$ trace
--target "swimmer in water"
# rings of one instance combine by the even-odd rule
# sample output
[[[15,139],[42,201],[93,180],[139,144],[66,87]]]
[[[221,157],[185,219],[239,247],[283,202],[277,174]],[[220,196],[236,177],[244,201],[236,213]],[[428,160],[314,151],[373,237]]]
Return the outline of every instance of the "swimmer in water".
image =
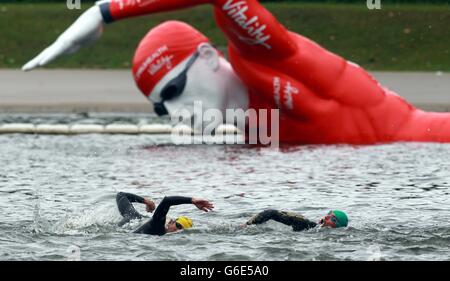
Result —
[[[166,216],[171,206],[183,204],[194,204],[199,209],[207,212],[213,209],[214,207],[212,203],[206,200],[196,198],[177,196],[170,196],[163,199],[155,210],[155,203],[151,200],[131,193],[119,192],[116,197],[116,200],[119,211],[123,217],[122,221],[118,224],[121,226],[133,219],[140,219],[144,217],[136,211],[132,203],[141,203],[146,205],[147,212],[154,212],[152,218],[137,229],[134,233],[148,234],[153,235],[163,235],[167,233],[175,232],[193,227],[193,223],[191,219],[182,215],[176,219],[170,219],[166,224]]]
[[[300,215],[295,213],[275,210],[273,209],[268,209],[256,215],[249,220],[244,226],[255,224],[261,224],[266,222],[272,220],[282,223],[286,225],[292,226],[294,231],[301,231],[310,229],[320,225],[320,226],[333,228],[346,227],[348,226],[348,217],[343,211],[337,210],[330,211],[330,212],[316,223],[307,219]]]

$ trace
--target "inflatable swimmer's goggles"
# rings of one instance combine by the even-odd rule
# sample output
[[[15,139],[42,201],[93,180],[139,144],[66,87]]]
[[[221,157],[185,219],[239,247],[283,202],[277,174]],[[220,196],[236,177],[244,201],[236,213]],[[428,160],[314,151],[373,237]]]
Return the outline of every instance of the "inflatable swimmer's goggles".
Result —
[[[169,81],[167,85],[163,88],[160,94],[162,101],[154,103],[154,109],[155,113],[159,116],[167,115],[169,114],[164,104],[164,101],[170,100],[180,96],[183,92],[186,85],[187,77],[187,72],[198,57],[200,52],[196,51],[192,57],[188,61],[184,70],[176,77]]]

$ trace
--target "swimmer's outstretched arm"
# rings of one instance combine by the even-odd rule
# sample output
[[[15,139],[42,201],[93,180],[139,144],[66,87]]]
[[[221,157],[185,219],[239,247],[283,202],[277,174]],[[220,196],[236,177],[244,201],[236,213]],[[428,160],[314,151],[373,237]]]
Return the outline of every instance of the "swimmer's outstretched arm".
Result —
[[[158,220],[165,222],[167,214],[171,206],[183,204],[193,204],[199,209],[207,212],[213,209],[214,207],[212,203],[206,200],[202,199],[188,197],[178,196],[168,196],[163,199],[156,209],[153,216],[153,220],[157,221]]]
[[[286,29],[277,21],[273,15],[256,0],[166,0],[162,1],[146,0],[137,1],[121,0],[104,0],[98,2],[86,11],[64,32],[58,37],[56,41],[23,66],[22,70],[27,71],[47,64],[62,55],[74,53],[80,48],[94,42],[101,36],[105,24],[125,18],[160,12],[182,9],[203,4],[214,4],[217,22],[233,45],[241,51],[242,55],[251,55],[256,53],[276,58],[284,58],[293,54],[297,47]]]
[[[154,214],[153,217],[154,220],[160,218],[164,218],[164,220],[171,206],[183,204],[188,204],[192,203],[192,198],[190,197],[176,196],[167,196],[163,198],[163,199],[160,203],[156,209]]]
[[[247,225],[256,224],[262,224],[270,220],[274,220],[281,223],[286,224],[288,224],[288,220],[286,220],[284,216],[282,216],[280,212],[277,210],[272,209],[268,209],[261,212],[254,216],[246,223]]]
[[[316,226],[317,224],[306,219],[302,216],[292,213],[285,212],[271,209],[268,209],[256,215],[249,220],[246,224],[247,225],[257,224],[261,224],[266,222],[272,220],[282,223],[286,225],[292,226],[295,231],[305,230]]]

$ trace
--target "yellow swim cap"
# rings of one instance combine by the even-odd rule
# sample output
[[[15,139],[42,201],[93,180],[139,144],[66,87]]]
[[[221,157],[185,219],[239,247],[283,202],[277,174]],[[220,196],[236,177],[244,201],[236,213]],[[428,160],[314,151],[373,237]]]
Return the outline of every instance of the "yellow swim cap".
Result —
[[[191,219],[187,217],[183,216],[181,216],[176,219],[176,223],[180,224],[183,228],[183,229],[187,229],[192,227],[193,225],[193,223]]]

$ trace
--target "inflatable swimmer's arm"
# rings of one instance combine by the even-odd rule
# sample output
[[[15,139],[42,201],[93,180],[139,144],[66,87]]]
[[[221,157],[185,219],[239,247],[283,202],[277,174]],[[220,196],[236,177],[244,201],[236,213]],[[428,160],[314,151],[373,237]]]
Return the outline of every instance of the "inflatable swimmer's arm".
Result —
[[[276,20],[274,16],[255,0],[166,0],[162,1],[148,0],[137,1],[133,0],[104,0],[98,2],[81,15],[65,32],[61,34],[55,42],[22,67],[22,70],[27,71],[47,64],[60,56],[73,53],[82,47],[97,40],[102,35],[104,24],[124,18],[154,13],[181,9],[208,3],[213,4],[216,8],[216,17],[219,24],[227,36],[244,55],[263,55],[282,58],[291,55],[296,49],[296,44],[290,37],[287,30]]]
[[[86,11],[65,31],[60,35],[54,43],[45,49],[38,55],[22,67],[22,70],[27,71],[31,70],[37,67],[45,65],[62,55],[71,54],[77,51],[78,49],[95,41],[101,36],[105,22],[104,21],[100,7],[104,1],[98,3]]]
[[[214,0],[216,20],[224,33],[231,42],[233,47],[237,48],[242,56],[259,59],[265,57],[275,59],[283,59],[294,55],[297,51],[297,44],[288,31],[264,6],[259,3],[259,0]]]
[[[159,12],[173,10],[207,3],[211,0],[166,0],[162,1],[148,0],[143,0],[139,1],[133,0],[104,0],[96,2],[94,6],[85,11],[69,28],[60,35],[54,43],[45,49],[34,58],[25,64],[22,68],[23,71],[28,71],[40,66],[44,66],[62,55],[72,54],[82,47],[97,40],[102,34],[105,23],[109,23],[119,19],[147,14],[154,12]]]
[[[110,1],[103,1],[100,5],[105,22],[108,23],[122,19],[160,12],[171,11],[214,2],[216,0],[139,0],[112,0]]]
[[[263,55],[275,58],[283,58],[294,54],[297,48],[296,44],[284,26],[278,22],[276,18],[256,0],[143,0],[139,1],[121,0],[114,0],[100,5],[103,17],[107,23],[126,18],[155,13],[182,9],[204,4],[212,4],[215,8],[215,14],[217,22],[225,34],[236,47],[241,51],[242,55],[259,56]]]

